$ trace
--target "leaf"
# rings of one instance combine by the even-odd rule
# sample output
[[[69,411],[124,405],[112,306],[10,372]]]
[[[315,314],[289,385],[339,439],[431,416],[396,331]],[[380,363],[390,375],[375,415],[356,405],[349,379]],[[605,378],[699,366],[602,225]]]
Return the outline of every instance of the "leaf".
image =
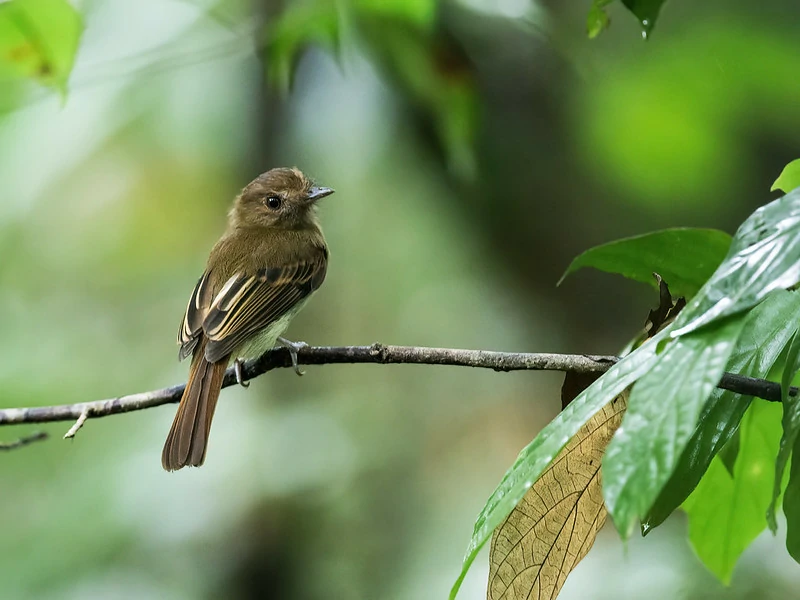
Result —
[[[703,407],[719,380],[744,324],[744,317],[738,317],[721,323],[714,328],[675,340],[661,353],[654,367],[634,385],[623,424],[610,443],[603,462],[604,479],[603,492],[607,507],[621,536],[626,540],[646,516],[674,471],[683,452],[696,427]]]
[[[294,68],[301,51],[310,44],[316,44],[330,51],[337,49],[340,43],[341,29],[340,16],[337,3],[326,0],[315,0],[311,2],[292,3],[275,19],[269,23],[264,32],[266,44],[265,56],[269,81],[282,91],[287,91],[291,86]]]
[[[479,549],[572,436],[603,406],[646,373],[649,380],[640,392],[644,400],[631,419],[637,388],[631,394],[631,407],[625,420],[636,434],[633,441],[625,423],[612,440],[606,456],[607,463],[621,434],[625,445],[653,450],[653,456],[645,457],[658,471],[638,485],[632,494],[619,484],[621,479],[627,479],[636,463],[626,463],[618,453],[620,472],[614,477],[606,468],[604,494],[612,515],[621,517],[623,535],[632,528],[631,521],[647,512],[674,468],[695,427],[704,402],[719,377],[741,328],[742,318],[728,320],[684,340],[678,339],[666,346],[660,357],[656,351],[667,336],[685,335],[718,320],[752,308],[772,291],[795,285],[800,272],[800,189],[756,210],[738,230],[725,260],[673,323],[648,342],[624,358],[581,394],[522,451],[478,516],[460,574],[451,591],[452,600]],[[642,417],[653,412],[654,403],[646,398],[655,390],[678,396],[653,372],[677,376],[676,382],[693,384],[687,389],[688,407],[683,407],[673,400],[664,412],[679,419],[670,437],[669,425],[659,413],[655,417],[668,431],[656,431],[657,444],[653,445],[646,438],[652,434]],[[613,502],[623,499],[616,512],[609,499],[609,486]],[[683,365],[687,355],[694,356],[698,361]],[[665,356],[669,357],[660,369],[656,368]],[[699,369],[697,362],[706,363]],[[680,368],[690,372],[688,377]]]
[[[731,242],[730,236],[722,231],[710,229],[678,228],[664,230],[619,240],[591,248],[575,258],[559,281],[559,285],[571,273],[583,267],[593,267],[602,271],[620,274],[630,279],[654,285],[653,273],[657,272],[668,284],[675,296],[693,297],[712,275],[725,257]]]
[[[664,522],[692,493],[717,455],[722,459],[722,450],[729,447],[739,429],[741,420],[751,404],[752,397],[733,393],[725,390],[715,389],[703,410],[694,433],[682,454],[681,459],[650,510],[642,521],[642,536],[647,535],[650,531]],[[723,459],[722,465],[729,468]]]
[[[745,396],[746,403],[742,400],[743,407],[735,428],[730,435],[728,440],[722,445],[717,454],[729,473],[733,475],[735,463],[737,458],[740,444],[739,425],[744,414],[749,407],[753,397],[749,397]],[[686,495],[687,498],[692,490],[689,490]],[[714,457],[710,457],[709,462]]]
[[[659,306],[649,312],[645,327],[645,331],[647,338],[651,338],[661,329],[666,325],[673,322],[678,313],[684,308],[686,303],[685,298],[681,296],[674,300],[667,284],[659,274],[654,273],[654,275],[659,287]]]
[[[610,25],[610,19],[604,8],[614,0],[593,0],[587,15],[587,34],[590,39],[594,39]]]
[[[783,509],[787,522],[787,539],[786,544],[789,554],[800,564],[800,437],[795,438],[788,484],[787,484],[783,499]]]
[[[800,187],[800,159],[796,159],[786,165],[780,175],[773,184],[770,191],[780,190],[786,193],[790,192],[796,188]]]
[[[667,328],[618,362],[609,371],[580,394],[524,448],[487,501],[475,522],[472,536],[458,577],[451,590],[450,599],[455,598],[462,581],[480,549],[490,537],[495,528],[503,522],[533,483],[540,476],[561,450],[589,419],[651,368],[656,359],[657,344],[667,336],[671,329]]]
[[[709,280],[676,319],[676,327],[672,333],[673,337],[684,335],[717,320],[751,308],[760,302],[772,291],[787,288],[796,284],[800,278],[800,190],[795,190],[755,211],[738,229],[725,259]]]
[[[416,109],[429,121],[439,140],[450,170],[462,179],[472,179],[476,173],[475,141],[480,117],[480,104],[473,64],[468,55],[455,39],[440,32],[434,35],[424,28],[364,15],[362,32],[373,51],[373,56],[387,78],[403,89]]]
[[[55,88],[64,94],[69,75],[73,65],[82,29],[82,22],[79,13],[65,0],[12,0],[0,5],[0,80],[29,78]]]
[[[663,6],[664,0],[622,0],[623,4],[638,18],[642,26],[643,37],[647,38],[652,31],[659,14],[662,4]]]
[[[740,430],[741,442],[732,478],[718,456],[714,459],[702,480],[683,506],[689,517],[689,539],[698,556],[708,569],[724,582],[728,583],[735,565],[740,555],[766,526],[765,513],[770,500],[774,457],[779,445],[780,434],[779,415],[780,409],[777,405],[755,399],[744,418]]]
[[[463,179],[472,179],[476,175],[477,165],[474,146],[479,124],[480,102],[473,64],[469,56],[454,37],[434,28],[439,0],[307,0],[287,4],[287,9],[265,29],[266,49],[265,56],[270,82],[284,91],[289,90],[298,58],[307,46],[317,45],[337,54],[347,42],[358,43],[360,51],[364,51],[387,79],[397,84],[415,109],[419,109],[429,126],[434,130],[450,170]]]
[[[627,391],[604,407],[589,420],[570,441],[538,479],[492,536],[489,559],[490,563],[487,596],[488,600],[540,600],[556,598],[568,575],[590,549],[606,517],[601,488],[600,466],[603,453],[615,430],[619,427],[626,404]]]
[[[717,388],[704,408],[692,437],[683,452],[676,468],[643,522],[643,535],[661,524],[689,495],[697,485],[714,457],[735,434],[752,398]],[[753,377],[766,377],[792,337],[794,329],[785,324],[800,322],[800,297],[797,293],[780,290],[772,294],[748,314],[744,327],[726,367],[726,371]]]
[[[577,396],[594,382],[601,377],[603,373],[567,371],[565,374],[561,390],[561,396],[562,410],[566,408]]]
[[[353,0],[354,7],[360,12],[369,12],[376,16],[386,17],[403,22],[411,23],[419,27],[428,28],[434,23],[439,0]]]
[[[768,524],[774,533],[777,529],[777,523],[775,513],[775,507],[782,488],[783,475],[798,436],[800,429],[800,400],[799,396],[789,394],[792,381],[800,369],[800,333],[796,330],[788,349],[785,366],[781,381],[782,399],[782,428],[783,432],[775,465],[775,473],[773,487],[773,492],[767,515]],[[798,319],[796,314],[794,320],[790,322],[798,323]]]

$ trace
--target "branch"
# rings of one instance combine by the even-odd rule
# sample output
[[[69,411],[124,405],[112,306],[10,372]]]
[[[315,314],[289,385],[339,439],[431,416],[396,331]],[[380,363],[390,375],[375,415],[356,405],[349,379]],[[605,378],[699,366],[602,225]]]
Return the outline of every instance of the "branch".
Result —
[[[67,439],[74,438],[78,431],[81,429],[88,418],[89,414],[89,410],[85,409],[79,416],[76,421],[70,429],[64,434],[63,439]]]
[[[377,364],[411,364],[444,365],[492,369],[496,371],[547,370],[588,373],[603,373],[618,361],[619,357],[536,353],[523,353],[385,345],[377,343],[370,346],[306,347],[297,352],[298,363],[304,365],[372,363]],[[166,388],[103,400],[56,406],[0,409],[0,425],[65,421],[77,421],[65,437],[72,437],[88,418],[96,418],[149,408],[179,401],[186,385],[182,384]],[[726,373],[719,384],[721,388],[746,395],[755,396],[771,401],[781,401],[780,385],[769,381]],[[243,367],[243,379],[252,379],[274,369],[292,367],[289,351],[284,348],[276,348],[268,351],[258,358],[247,361]],[[233,368],[228,368],[222,387],[227,387],[236,383]],[[792,387],[791,394],[796,395],[798,390]]]
[[[15,449],[29,445],[38,441],[43,441],[49,437],[46,432],[37,432],[20,438],[11,442],[0,442],[0,451],[6,451]]]

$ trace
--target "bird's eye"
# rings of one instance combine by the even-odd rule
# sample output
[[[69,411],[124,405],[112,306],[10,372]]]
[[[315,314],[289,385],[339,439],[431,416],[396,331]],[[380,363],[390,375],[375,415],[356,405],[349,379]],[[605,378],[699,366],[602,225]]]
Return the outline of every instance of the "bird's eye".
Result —
[[[270,209],[275,210],[279,209],[282,203],[281,197],[274,195],[270,195],[272,196],[267,197],[266,202],[267,205]]]

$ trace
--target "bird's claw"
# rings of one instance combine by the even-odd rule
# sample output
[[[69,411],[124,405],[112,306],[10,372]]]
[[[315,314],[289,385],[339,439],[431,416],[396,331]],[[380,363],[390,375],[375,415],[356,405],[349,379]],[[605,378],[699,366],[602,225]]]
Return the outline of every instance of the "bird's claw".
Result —
[[[301,376],[305,374],[305,372],[299,368],[298,359],[297,355],[299,350],[309,347],[307,343],[302,341],[298,342],[294,342],[282,337],[278,337],[277,341],[283,346],[288,349],[294,370],[297,375]]]
[[[237,383],[241,386],[245,388],[249,387],[250,382],[243,379],[243,374],[242,370],[243,364],[243,359],[237,358],[234,362],[234,371],[236,378]]]

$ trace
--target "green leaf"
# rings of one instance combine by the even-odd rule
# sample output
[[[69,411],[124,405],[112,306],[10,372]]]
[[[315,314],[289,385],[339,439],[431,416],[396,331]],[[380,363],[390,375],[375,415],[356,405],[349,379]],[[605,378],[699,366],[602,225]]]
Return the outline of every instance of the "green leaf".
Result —
[[[609,26],[610,22],[609,16],[604,8],[614,0],[593,0],[592,4],[587,15],[587,34],[590,39],[593,39]]]
[[[311,2],[292,3],[275,19],[265,29],[266,48],[265,53],[268,77],[272,84],[284,91],[288,90],[291,86],[294,68],[300,53],[307,45],[315,44],[334,52],[339,47],[341,32],[340,13],[338,3],[327,0],[315,0]]]
[[[352,0],[355,8],[360,12],[368,12],[376,16],[380,16],[410,23],[426,28],[430,27],[434,22],[438,4],[438,0]]]
[[[664,230],[611,242],[587,250],[574,259],[560,280],[559,284],[571,273],[583,267],[592,267],[606,272],[617,273],[634,280],[658,287],[653,276],[654,272],[658,273],[668,285],[675,296],[692,297],[712,275],[725,257],[731,243],[731,236],[721,231],[710,229],[677,228]]]
[[[472,62],[458,44],[434,31],[439,0],[306,0],[289,3],[280,16],[269,24],[264,33],[266,43],[265,60],[270,83],[285,92],[290,89],[297,61],[305,48],[315,44],[337,55],[350,40],[357,40],[360,50],[364,50],[386,79],[397,84],[415,107],[421,109],[432,125],[451,171],[462,179],[473,179],[478,171],[474,145],[479,123],[480,103]]]
[[[756,210],[739,228],[724,261],[672,325],[622,360],[581,394],[525,448],[488,501],[477,520],[460,575],[451,592],[454,597],[466,572],[480,548],[560,450],[587,420],[623,389],[645,375],[632,392],[631,406],[623,424],[611,444],[604,464],[611,461],[611,475],[604,469],[611,491],[605,490],[605,498],[623,535],[630,533],[637,517],[644,517],[671,473],[694,430],[704,403],[722,372],[744,321],[743,317],[727,320],[685,339],[680,338],[667,345],[660,356],[656,352],[667,334],[673,338],[686,335],[712,323],[752,308],[773,291],[794,285],[800,276],[800,189]],[[642,460],[628,463],[622,453],[612,453],[614,445],[632,447],[634,453],[641,449],[652,452]],[[652,394],[661,393],[673,398],[660,411],[676,418],[674,424],[655,412]],[[657,472],[635,480],[629,479],[632,472],[649,463]],[[646,419],[651,416],[659,426],[653,435]],[[626,491],[620,481],[633,481],[633,491]],[[643,399],[633,411],[635,395]],[[677,392],[668,386],[669,382],[686,393]],[[619,471],[614,473],[614,461],[619,461]],[[647,437],[655,437],[656,443],[650,443]],[[767,509],[769,497],[762,508]]]
[[[734,430],[727,441],[719,450],[718,455],[721,460],[730,474],[733,474],[735,462],[738,455],[740,440],[738,426],[744,413],[752,401],[752,397],[744,397],[748,401],[744,405]],[[686,498],[691,492],[693,488],[687,491]],[[709,401],[713,400],[714,395],[712,392],[712,397]],[[709,463],[713,457],[709,457]],[[698,479],[702,477],[702,473]]]
[[[740,431],[741,441],[733,477],[728,472],[718,456],[714,459],[702,480],[683,506],[689,517],[689,539],[698,556],[708,569],[724,582],[729,582],[734,567],[740,555],[766,526],[765,512],[770,501],[774,456],[778,448],[780,436],[780,408],[776,404],[755,400],[743,419]]]
[[[775,514],[775,507],[782,488],[783,476],[787,464],[800,431],[800,398],[789,394],[792,381],[800,369],[800,332],[796,332],[793,337],[786,358],[786,363],[781,380],[783,414],[782,419],[782,426],[783,432],[775,465],[775,475],[772,496],[767,515],[768,524],[774,533],[777,529],[777,524]],[[788,322],[798,323],[797,315],[793,320]]]
[[[678,465],[643,522],[644,535],[662,523],[677,507],[681,505],[697,485],[714,457],[735,434],[752,398],[717,388],[704,408],[695,431],[683,452]],[[726,367],[726,371],[765,379],[794,334],[794,326],[787,328],[786,323],[800,324],[800,294],[781,290],[772,294],[749,313],[743,329]]]
[[[634,385],[623,422],[608,447],[602,464],[603,494],[607,508],[621,536],[626,539],[645,518],[678,464],[681,455],[695,430],[703,407],[720,378],[743,327],[745,317],[735,317],[707,330],[679,338],[668,345],[658,358],[656,365]]]
[[[622,0],[623,4],[638,18],[642,26],[643,37],[647,38],[652,31],[659,14],[662,5],[665,0]]]
[[[800,159],[796,159],[786,165],[780,175],[773,184],[770,191],[780,190],[786,193],[800,187]]]
[[[473,179],[477,172],[474,144],[480,117],[480,102],[471,62],[458,45],[431,34],[424,28],[405,23],[362,15],[362,34],[373,52],[374,59],[382,68],[383,73],[403,89],[413,104],[430,119],[452,173],[465,181]]]
[[[79,13],[65,0],[12,0],[0,5],[0,81],[9,79],[30,78],[65,93],[67,81],[74,62],[82,29],[82,23]]]
[[[580,394],[524,448],[487,501],[475,522],[473,533],[464,559],[461,572],[450,593],[451,600],[455,598],[462,581],[480,549],[491,536],[495,528],[500,525],[559,452],[583,425],[595,414],[651,368],[656,359],[656,349],[659,341],[664,339],[669,331],[667,327],[656,336],[618,362],[605,374]]]
[[[789,554],[800,564],[800,437],[797,437],[794,442],[789,479],[783,499],[783,509],[787,522],[787,539],[786,544]]]
[[[733,239],[728,255],[709,280],[677,317],[672,335],[676,337],[696,330],[714,321],[751,308],[760,302],[772,291],[793,286],[800,280],[800,190],[795,190],[779,199],[759,208],[741,225]]]

